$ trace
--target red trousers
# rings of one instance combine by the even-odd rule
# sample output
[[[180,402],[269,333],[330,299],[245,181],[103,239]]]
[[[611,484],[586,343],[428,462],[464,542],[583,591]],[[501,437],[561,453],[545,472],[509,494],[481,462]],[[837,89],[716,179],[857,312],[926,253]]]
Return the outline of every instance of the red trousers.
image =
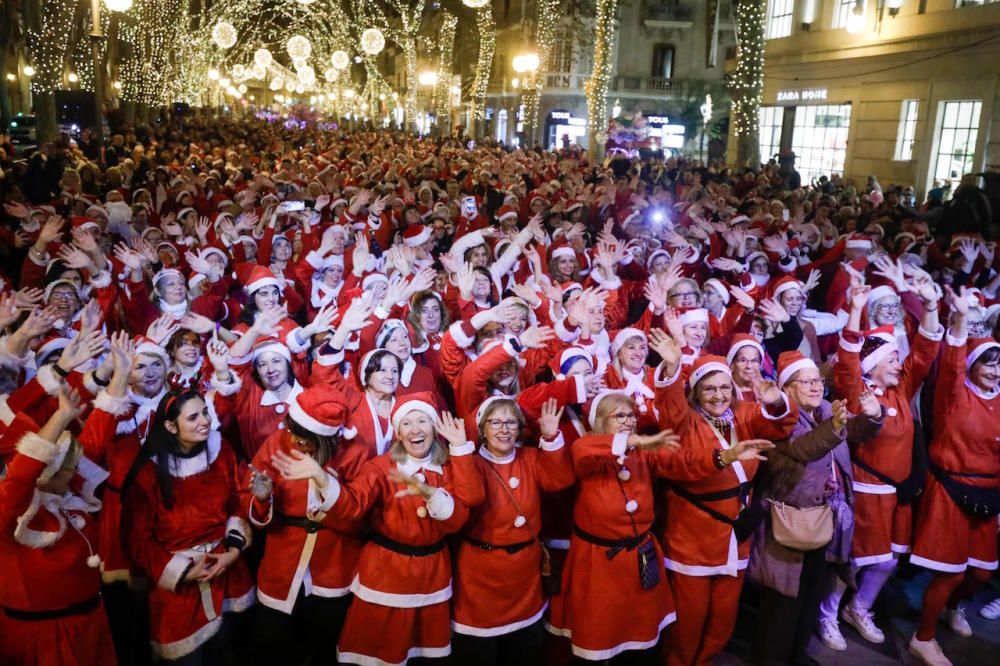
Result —
[[[673,596],[678,619],[669,629],[666,663],[670,666],[711,666],[713,657],[722,652],[733,632],[737,617],[739,599],[744,579],[743,571],[736,577],[723,575],[705,576],[689,576],[668,570],[667,575]]]

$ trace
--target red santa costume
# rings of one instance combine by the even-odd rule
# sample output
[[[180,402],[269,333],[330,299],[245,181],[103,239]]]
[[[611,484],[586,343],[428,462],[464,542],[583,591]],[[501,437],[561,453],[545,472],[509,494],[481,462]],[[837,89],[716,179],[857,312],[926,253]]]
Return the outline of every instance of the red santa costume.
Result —
[[[562,594],[553,597],[548,629],[554,634],[570,638],[574,656],[591,661],[608,660],[625,651],[650,649],[656,645],[661,631],[677,619],[672,596],[659,563],[663,553],[651,533],[654,517],[653,480],[659,478],[696,480],[716,471],[712,451],[643,451],[628,447],[629,433],[586,435],[572,444],[571,453],[578,484],[572,540],[562,579]],[[605,392],[596,397],[590,406],[588,423],[595,427],[598,404],[607,396],[617,392]],[[654,575],[655,580],[642,578],[643,569]],[[654,558],[644,566],[643,558]]]
[[[540,440],[538,448],[516,446],[510,454],[500,457],[491,453],[485,445],[480,447],[477,456],[471,441],[461,450],[451,449],[452,456],[471,455],[477,465],[485,492],[485,500],[473,509],[463,531],[463,539],[456,552],[456,593],[453,604],[453,628],[456,633],[473,637],[494,637],[512,633],[539,622],[545,609],[540,576],[542,549],[537,537],[540,524],[542,491],[555,492],[570,487],[575,478],[561,433],[552,440]],[[491,398],[484,401],[477,414],[477,422],[482,423],[489,405],[500,398]]]
[[[761,361],[761,368],[763,371],[763,362],[766,357],[765,350],[759,341],[751,334],[738,334],[733,336],[730,348],[726,355],[726,360],[734,376],[734,387],[738,392],[737,398],[742,401],[752,402],[756,402],[756,396],[753,390],[752,386],[741,386],[736,381],[737,370],[735,366],[737,356],[742,349],[753,349],[758,353]]]
[[[451,463],[437,464],[431,455],[424,459],[414,459],[402,452],[389,452],[366,462],[354,482],[342,484],[332,475],[319,507],[306,516],[333,527],[345,520],[357,520],[369,514],[374,533],[372,539],[362,550],[358,572],[351,587],[355,596],[338,645],[337,658],[342,663],[367,664],[400,664],[417,657],[435,658],[450,655],[450,618],[449,601],[452,596],[450,557],[444,541],[446,535],[458,531],[468,516],[468,509],[448,491],[456,482],[455,468]],[[413,396],[396,403],[392,413],[393,428],[397,430],[403,418],[414,411],[423,412],[436,423],[438,414],[430,401]],[[406,487],[389,479],[392,470],[419,480],[437,489],[429,500],[417,495],[396,495]]]
[[[733,529],[733,522],[744,507],[750,484],[758,465],[757,460],[734,463],[699,481],[673,483],[667,493],[666,521],[660,536],[671,586],[678,609],[678,623],[671,636],[668,657],[669,664],[707,663],[725,647],[735,625],[739,596],[751,546],[748,541],[738,542]],[[660,425],[681,435],[683,448],[699,451],[730,448],[741,440],[753,438],[780,439],[789,435],[797,420],[797,410],[785,396],[779,414],[763,404],[739,402],[714,423],[700,409],[688,405],[680,364],[673,376],[664,378],[662,366],[656,370]],[[731,372],[725,358],[708,354],[695,361],[689,379],[693,391],[699,381],[711,374],[722,373],[731,378]]]
[[[108,622],[100,597],[99,561],[93,547],[98,537],[97,523],[91,515],[100,509],[101,503],[94,495],[94,490],[107,476],[106,472],[84,458],[80,458],[76,476],[71,484],[80,488],[58,496],[38,488],[59,470],[73,464],[68,435],[64,434],[59,443],[50,442],[29,431],[38,429],[30,419],[18,415],[7,429],[3,439],[22,436],[0,485],[0,663],[68,666],[117,663]]]
[[[654,369],[645,366],[645,358],[640,362],[644,365],[638,373],[628,371],[618,356],[627,342],[636,337],[647,343],[646,333],[640,329],[628,327],[618,331],[611,343],[611,363],[607,366],[604,376],[605,385],[611,390],[620,390],[628,394],[637,404],[639,419],[636,431],[642,433],[658,432],[658,416],[655,404],[655,392],[653,386],[653,377]]]
[[[131,559],[154,583],[149,596],[153,653],[162,659],[175,660],[193,653],[219,632],[225,613],[240,613],[251,607],[255,600],[255,590],[245,562],[239,558],[219,575],[207,582],[184,581],[190,567],[210,553],[221,554],[231,547],[244,547],[250,543],[251,533],[245,517],[249,501],[246,496],[247,478],[239,468],[234,451],[213,427],[202,450],[189,458],[166,453],[173,496],[173,508],[165,506],[153,462],[148,462],[139,470],[133,486],[124,490],[128,493],[123,519],[125,545]]]

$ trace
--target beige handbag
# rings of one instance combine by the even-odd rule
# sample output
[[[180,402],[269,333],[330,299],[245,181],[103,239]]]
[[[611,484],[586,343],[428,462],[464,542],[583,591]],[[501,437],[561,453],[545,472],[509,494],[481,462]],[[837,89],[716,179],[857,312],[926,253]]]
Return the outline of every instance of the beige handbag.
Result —
[[[832,509],[826,504],[817,507],[799,508],[774,500],[769,500],[771,504],[770,510],[773,536],[778,543],[793,550],[804,551],[814,550],[827,545],[832,540],[834,524]]]

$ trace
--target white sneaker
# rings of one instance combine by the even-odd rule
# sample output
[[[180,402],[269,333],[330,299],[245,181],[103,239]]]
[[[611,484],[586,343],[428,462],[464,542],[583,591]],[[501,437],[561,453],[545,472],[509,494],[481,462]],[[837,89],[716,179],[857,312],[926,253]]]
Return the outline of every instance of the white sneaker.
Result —
[[[944,654],[936,640],[932,639],[928,641],[919,641],[915,634],[911,639],[908,646],[908,651],[913,655],[920,659],[922,663],[928,666],[952,666],[952,663]]]
[[[847,647],[846,640],[841,632],[837,621],[824,618],[819,619],[818,636],[823,644],[831,650],[840,651],[846,651]]]
[[[1000,596],[992,601],[983,606],[979,611],[980,616],[988,620],[993,620],[1000,619]]]
[[[954,633],[962,637],[968,638],[973,635],[972,629],[968,622],[963,608],[959,607],[953,610],[945,608],[942,617]]]
[[[885,635],[875,624],[873,620],[873,614],[870,610],[858,609],[849,603],[843,609],[841,615],[842,619],[855,628],[864,639],[872,643],[879,644],[885,642]]]

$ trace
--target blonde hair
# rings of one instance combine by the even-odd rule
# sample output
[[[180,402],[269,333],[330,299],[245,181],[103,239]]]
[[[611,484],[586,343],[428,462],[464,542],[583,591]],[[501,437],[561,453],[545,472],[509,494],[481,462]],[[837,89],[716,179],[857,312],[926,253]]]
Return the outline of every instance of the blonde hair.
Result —
[[[601,399],[597,407],[595,422],[595,433],[600,434],[607,434],[606,424],[605,422],[614,412],[620,406],[627,406],[634,414],[637,409],[637,404],[633,398],[623,393],[612,393]]]
[[[431,463],[438,465],[444,465],[449,459],[448,447],[440,443],[436,430],[432,440],[431,451]],[[393,442],[389,449],[389,454],[392,460],[398,463],[405,462],[407,454],[401,440],[397,437]]]
[[[481,419],[477,422],[477,427],[480,444],[485,444],[487,440],[486,437],[485,423],[498,409],[507,408],[514,414],[518,421],[519,436],[523,430],[525,425],[525,419],[521,410],[516,401],[512,398],[502,398],[493,401],[485,409]]]

